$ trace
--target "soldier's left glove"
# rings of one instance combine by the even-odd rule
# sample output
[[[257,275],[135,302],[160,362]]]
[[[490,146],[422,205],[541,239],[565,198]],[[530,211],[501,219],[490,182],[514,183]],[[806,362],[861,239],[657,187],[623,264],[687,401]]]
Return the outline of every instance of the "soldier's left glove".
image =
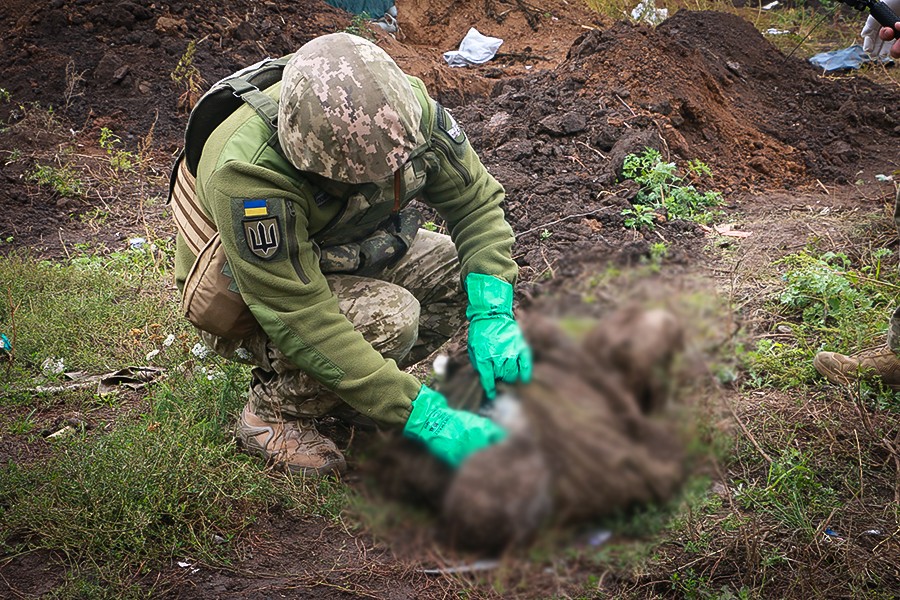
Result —
[[[527,382],[531,380],[532,364],[532,354],[512,313],[513,289],[510,284],[496,277],[471,272],[466,278],[465,283],[469,304],[466,315],[470,323],[468,334],[468,351],[470,359],[479,376],[488,398],[493,399],[496,394],[496,379],[511,383],[518,381]]]

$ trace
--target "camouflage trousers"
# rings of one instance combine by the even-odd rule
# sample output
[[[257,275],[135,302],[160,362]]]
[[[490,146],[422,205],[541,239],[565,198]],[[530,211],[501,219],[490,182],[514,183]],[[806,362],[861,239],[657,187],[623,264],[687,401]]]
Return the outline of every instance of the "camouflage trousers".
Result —
[[[467,300],[461,286],[457,252],[449,236],[420,229],[411,247],[397,263],[372,276],[363,277],[349,274],[331,274],[325,276],[339,303],[340,310],[371,345],[386,358],[394,359],[401,368],[417,363],[431,354],[457,332],[464,323]],[[349,408],[339,397],[294,365],[262,331],[245,340],[228,340],[200,330],[202,340],[215,352],[225,358],[255,366],[249,396],[250,407],[261,418],[275,421],[293,417],[314,417],[337,413],[346,414]]]

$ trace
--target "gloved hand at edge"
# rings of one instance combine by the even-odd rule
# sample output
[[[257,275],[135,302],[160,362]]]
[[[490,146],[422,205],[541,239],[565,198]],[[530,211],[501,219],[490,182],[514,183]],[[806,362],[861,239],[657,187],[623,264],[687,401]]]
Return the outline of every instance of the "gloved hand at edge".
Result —
[[[468,352],[472,364],[478,373],[488,398],[493,399],[496,394],[495,381],[499,379],[508,383],[519,381],[527,383],[531,379],[532,365],[532,353],[512,312],[513,292],[512,285],[494,276],[472,273],[466,277],[465,283],[469,304],[466,315],[470,323],[468,334]]]
[[[863,50],[873,56],[881,56],[886,55],[890,52],[891,48],[890,38],[885,41],[879,34],[883,27],[873,17],[869,16],[860,34],[863,39]],[[884,0],[885,4],[896,14],[900,11],[900,0]]]
[[[450,408],[445,397],[441,394],[423,385],[412,405],[412,410],[403,430],[404,436],[420,441],[426,446],[433,455],[455,468],[459,466],[468,456],[500,441],[506,437],[506,431],[494,422],[477,414]]]

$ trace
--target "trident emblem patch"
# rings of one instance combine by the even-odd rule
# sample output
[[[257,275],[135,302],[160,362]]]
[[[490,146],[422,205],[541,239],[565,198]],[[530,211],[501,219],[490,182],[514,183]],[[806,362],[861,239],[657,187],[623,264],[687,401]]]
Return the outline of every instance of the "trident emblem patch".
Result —
[[[253,254],[264,260],[269,260],[277,253],[281,240],[278,220],[276,216],[269,214],[266,199],[246,199],[243,201],[244,217],[242,223],[245,239],[248,247]]]
[[[246,242],[248,247],[253,254],[264,260],[274,257],[278,250],[281,242],[279,225],[277,217],[272,216],[267,218],[248,220],[243,220],[242,223]]]

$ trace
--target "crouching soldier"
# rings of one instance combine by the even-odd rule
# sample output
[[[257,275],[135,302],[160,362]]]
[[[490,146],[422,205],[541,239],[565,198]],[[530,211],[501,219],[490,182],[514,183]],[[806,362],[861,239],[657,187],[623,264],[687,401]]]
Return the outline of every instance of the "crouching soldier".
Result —
[[[172,197],[178,227],[176,273],[184,314],[200,329],[203,340],[220,356],[254,365],[248,401],[239,418],[235,436],[245,449],[295,473],[322,474],[343,469],[346,461],[333,442],[316,431],[317,417],[362,415],[385,427],[398,427],[451,466],[506,436],[502,428],[474,413],[449,408],[444,397],[401,369],[427,357],[468,321],[469,354],[490,397],[497,379],[509,382],[530,378],[531,356],[511,309],[517,267],[510,255],[513,236],[500,205],[504,199],[504,188],[485,170],[453,116],[427,95],[421,80],[405,75],[382,49],[361,37],[339,32],[314,39],[289,57],[279,81],[263,89],[233,83],[234,93],[245,101],[210,132],[193,171],[186,159],[177,167]],[[420,229],[423,218],[410,202],[417,197],[445,218],[450,236]]]

